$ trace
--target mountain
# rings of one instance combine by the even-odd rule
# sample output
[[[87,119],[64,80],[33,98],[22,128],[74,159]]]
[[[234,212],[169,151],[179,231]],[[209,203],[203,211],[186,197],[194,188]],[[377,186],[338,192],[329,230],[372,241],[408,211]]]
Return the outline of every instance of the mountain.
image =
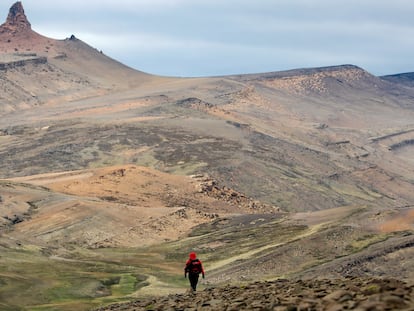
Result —
[[[154,76],[134,70],[106,56],[102,52],[95,49],[78,39],[73,35],[63,40],[56,40],[40,35],[31,29],[31,24],[27,19],[21,2],[16,2],[11,8],[5,23],[0,26],[0,72],[2,72],[0,85],[1,91],[1,101],[0,112],[6,112],[28,108],[35,106],[92,97],[130,88],[154,80]]]
[[[17,2],[11,9],[6,22],[0,26],[0,176],[0,308],[5,310],[32,309],[86,310],[113,302],[144,296],[182,293],[188,286],[182,275],[183,262],[190,251],[196,251],[205,264],[207,277],[200,288],[216,288],[229,283],[245,286],[252,282],[288,278],[290,286],[309,279],[335,279],[332,289],[346,278],[354,278],[363,284],[373,279],[392,278],[407,282],[413,279],[414,169],[414,88],[409,74],[378,77],[355,65],[342,65],[275,72],[202,78],[160,77],[132,69],[110,58],[73,36],[63,40],[47,38],[33,31],[21,4]]]

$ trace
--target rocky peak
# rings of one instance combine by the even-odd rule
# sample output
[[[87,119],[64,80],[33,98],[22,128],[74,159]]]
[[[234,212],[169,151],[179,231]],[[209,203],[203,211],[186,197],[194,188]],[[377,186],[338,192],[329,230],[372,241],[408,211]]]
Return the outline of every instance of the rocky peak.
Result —
[[[26,16],[21,1],[18,1],[10,8],[8,16],[6,22],[2,25],[0,26],[0,30],[13,32],[17,32],[22,31],[27,29],[31,29],[31,25]]]

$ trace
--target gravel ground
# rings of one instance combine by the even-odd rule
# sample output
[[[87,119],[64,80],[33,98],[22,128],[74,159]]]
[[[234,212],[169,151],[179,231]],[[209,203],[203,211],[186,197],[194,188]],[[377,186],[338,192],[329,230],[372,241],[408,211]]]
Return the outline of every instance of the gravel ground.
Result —
[[[162,297],[148,297],[128,303],[111,305],[97,309],[97,311],[120,310],[221,310],[325,310],[333,311],[338,310],[414,310],[414,285],[394,279],[364,278],[345,278],[347,279],[295,280],[280,280],[269,282],[258,282],[243,286],[227,286],[218,288],[210,288],[194,293],[179,294]]]

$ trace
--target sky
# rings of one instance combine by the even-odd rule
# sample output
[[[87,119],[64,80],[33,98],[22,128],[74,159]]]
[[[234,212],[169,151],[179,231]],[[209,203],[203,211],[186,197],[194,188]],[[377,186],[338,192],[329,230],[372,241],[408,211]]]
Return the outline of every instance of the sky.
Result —
[[[268,72],[304,68],[351,64],[359,66],[377,76],[407,72],[414,72],[414,0],[215,0],[73,0],[69,1],[49,0],[22,0],[26,15],[35,31],[43,35],[56,39],[64,39],[73,35],[109,56],[135,69],[158,75],[191,77]],[[0,0],[0,23],[5,21],[10,7],[16,1]]]

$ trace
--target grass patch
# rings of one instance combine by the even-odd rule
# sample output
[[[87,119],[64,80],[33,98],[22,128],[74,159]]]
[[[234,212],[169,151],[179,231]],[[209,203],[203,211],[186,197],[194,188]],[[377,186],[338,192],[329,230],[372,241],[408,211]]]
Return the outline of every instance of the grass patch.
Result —
[[[121,275],[118,283],[111,286],[112,295],[118,297],[127,295],[135,291],[136,287],[137,280],[136,279],[133,275],[127,274],[123,274],[125,275]]]
[[[123,300],[138,289],[147,285],[147,277],[142,267],[130,265],[114,260],[118,258],[109,258],[104,261],[100,260],[92,260],[93,252],[82,252],[89,255],[81,258],[80,252],[75,251],[76,259],[50,259],[39,251],[10,249],[4,248],[0,258],[0,278],[1,282],[0,291],[1,310],[37,310],[41,311],[50,310],[68,311],[77,310],[89,310],[93,307],[101,304]]]
[[[379,197],[377,193],[371,192],[372,191],[369,192],[365,189],[359,188],[355,186],[342,184],[340,185],[334,185],[332,184],[331,186],[334,191],[340,194],[352,197],[354,197],[370,202],[370,201],[374,201]]]
[[[352,242],[348,247],[350,251],[355,253],[360,251],[364,249],[373,244],[375,244],[386,240],[390,237],[389,236],[388,234],[368,234],[370,235],[365,235]]]

